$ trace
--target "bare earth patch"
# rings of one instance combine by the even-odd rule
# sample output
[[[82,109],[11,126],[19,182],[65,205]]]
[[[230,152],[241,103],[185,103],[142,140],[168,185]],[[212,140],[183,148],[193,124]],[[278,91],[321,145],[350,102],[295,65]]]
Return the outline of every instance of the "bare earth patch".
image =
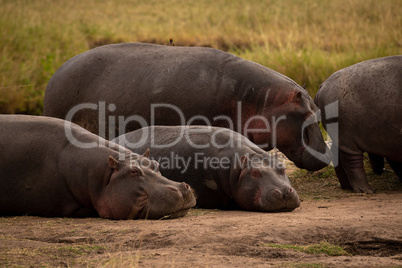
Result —
[[[192,209],[188,215],[178,219],[153,221],[149,220],[117,221],[95,218],[74,219],[33,217],[29,216],[0,218],[0,266],[53,266],[162,267],[304,267],[402,267],[402,184],[393,173],[388,172],[384,175],[373,178],[379,181],[384,180],[393,182],[379,189],[379,193],[371,195],[357,194],[341,190],[331,168],[312,173],[288,167],[290,177],[303,200],[301,207],[292,212],[282,213],[261,213],[242,211],[228,211],[197,209]],[[323,244],[346,250],[340,256],[323,251],[318,253],[296,250],[307,246],[322,247]]]

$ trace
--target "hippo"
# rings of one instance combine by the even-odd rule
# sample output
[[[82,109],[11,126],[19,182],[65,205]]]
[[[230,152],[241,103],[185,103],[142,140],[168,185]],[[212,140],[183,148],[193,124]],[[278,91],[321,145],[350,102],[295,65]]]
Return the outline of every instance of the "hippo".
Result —
[[[293,189],[285,172],[284,165],[274,156],[258,147],[244,136],[227,128],[204,126],[149,126],[117,137],[113,141],[135,152],[142,151],[149,148],[154,160],[159,161],[161,173],[173,180],[190,184],[195,190],[197,197],[197,207],[202,208],[239,209],[264,212],[291,211],[300,206],[300,202],[297,192]]]
[[[142,155],[135,154],[123,147],[105,140],[74,124],[60,119],[39,116],[17,115],[0,115],[0,215],[34,215],[50,217],[99,217],[113,219],[135,219],[139,218],[158,219],[165,217],[174,218],[184,216],[196,203],[194,194],[188,184],[175,182],[163,177],[158,170],[158,163]]]
[[[306,90],[287,77],[264,66],[216,49],[201,47],[166,46],[142,43],[123,43],[101,46],[87,51],[74,57],[62,65],[54,74],[47,85],[44,100],[44,115],[68,120],[78,124],[92,132],[111,140],[119,135],[150,125],[209,125],[229,128],[242,134],[267,151],[276,147],[299,167],[312,171],[321,169],[330,163],[331,156],[321,134],[317,120],[313,120],[310,124],[304,124],[306,118],[314,118],[318,109]],[[309,148],[319,154],[318,158],[305,149]]]
[[[315,97],[315,102],[323,113],[323,124],[334,142],[333,155],[338,155],[338,164],[335,169],[342,188],[352,189],[356,192],[372,193],[374,189],[369,185],[363,165],[363,152],[368,153],[374,172],[381,173],[384,165],[384,157],[396,173],[398,177],[402,179],[402,56],[390,56],[361,62],[338,71],[331,75],[321,86]],[[335,104],[338,111],[338,132],[335,127],[331,130],[327,127],[337,121],[325,113],[333,113],[334,109],[330,108],[331,104]],[[339,154],[334,153],[339,150]]]

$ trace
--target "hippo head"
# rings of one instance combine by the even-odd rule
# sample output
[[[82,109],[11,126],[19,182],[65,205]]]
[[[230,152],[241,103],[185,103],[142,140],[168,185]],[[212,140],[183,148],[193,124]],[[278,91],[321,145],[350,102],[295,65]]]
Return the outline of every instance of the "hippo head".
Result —
[[[297,193],[291,186],[288,177],[286,176],[284,168],[279,165],[272,167],[272,164],[265,161],[250,161],[247,156],[242,156],[240,172],[237,172],[232,179],[232,183],[231,188],[234,199],[239,207],[246,210],[268,212],[291,211],[300,206],[300,201]]]
[[[305,90],[300,87],[291,94],[279,92],[274,98],[272,107],[265,107],[261,112],[264,117],[271,121],[271,127],[270,132],[264,133],[252,132],[248,134],[248,138],[255,143],[259,145],[270,143],[271,146],[264,150],[270,150],[275,147],[285,154],[297,167],[312,171],[320,170],[330,163],[331,153],[325,142],[321,133],[316,115],[318,108]],[[254,128],[263,128],[257,119]]]
[[[105,161],[105,165],[107,162],[107,170],[104,180],[103,188],[99,197],[95,202],[95,208],[101,217],[105,218],[120,219],[159,219],[164,217],[175,218],[184,216],[197,203],[192,189],[188,184],[175,182],[163,177],[159,171],[159,164],[155,161],[148,158],[149,154],[142,156],[132,153],[126,153],[123,160],[117,160],[114,156],[109,156]]]
[[[289,159],[295,163],[297,167],[306,169],[311,171],[320,170],[329,164],[331,157],[330,151],[323,139],[319,126],[316,113],[319,110],[310,97],[305,91],[298,91],[293,98],[291,102],[281,108],[283,109],[291,111],[283,121],[278,122],[277,129],[277,148],[283,152]],[[317,153],[319,157],[313,156],[306,147],[307,147],[312,151]],[[295,139],[291,137],[299,137]]]

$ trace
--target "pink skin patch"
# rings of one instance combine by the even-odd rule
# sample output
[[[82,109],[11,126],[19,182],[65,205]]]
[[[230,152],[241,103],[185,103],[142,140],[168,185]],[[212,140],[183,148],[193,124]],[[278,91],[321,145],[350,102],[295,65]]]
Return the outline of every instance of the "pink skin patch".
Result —
[[[262,177],[260,170],[256,168],[252,168],[254,169],[251,169],[251,174],[253,178],[257,179]]]
[[[171,186],[166,187],[170,190],[175,192],[176,191],[180,191],[176,188]]]
[[[283,94],[282,91],[278,91],[274,98],[272,102],[273,103],[277,106],[284,105],[288,103],[294,102],[295,99],[297,94],[300,91],[295,91],[290,94]]]
[[[258,206],[261,206],[262,205],[261,196],[261,191],[262,190],[258,189],[255,194],[254,197],[254,204]]]

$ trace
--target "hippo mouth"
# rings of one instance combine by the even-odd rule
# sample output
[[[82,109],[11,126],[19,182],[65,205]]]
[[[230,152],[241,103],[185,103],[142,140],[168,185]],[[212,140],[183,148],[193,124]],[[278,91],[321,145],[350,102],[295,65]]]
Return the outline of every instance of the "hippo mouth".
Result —
[[[194,204],[193,204],[184,198],[183,199],[183,205],[181,209],[177,211],[170,214],[164,216],[160,218],[161,220],[164,219],[172,219],[176,218],[183,217],[187,214],[190,209],[196,205]]]
[[[145,195],[138,200],[136,200],[140,203],[138,205],[133,207],[132,211],[129,218],[134,219],[142,219],[147,218],[149,210],[148,205],[148,197],[149,196]]]
[[[305,169],[311,171],[316,171],[321,169],[325,167],[330,163],[332,158],[332,154],[326,143],[325,143],[321,135],[318,140],[309,138],[312,136],[310,128],[306,128],[304,132],[304,139],[306,142],[306,144],[309,148],[309,150],[303,146],[298,149],[294,154],[295,155],[294,159],[290,159],[295,163],[297,167]]]
[[[139,210],[134,218],[135,219],[142,219],[146,218],[149,210],[144,208],[148,206],[144,205],[141,209],[140,207],[140,210]]]
[[[133,214],[137,211],[134,217],[130,218],[137,219],[157,219],[155,220],[172,219],[182,217],[186,215],[191,208],[195,206],[196,202],[195,196],[196,196],[195,192],[192,188],[188,188],[191,190],[190,194],[185,195],[180,191],[173,187],[167,187],[172,191],[180,193],[181,198],[183,203],[178,207],[176,211],[170,212],[165,213],[167,214],[156,213],[158,214],[152,213],[148,203],[148,197],[149,196],[145,195],[138,200],[138,205],[133,208]]]
[[[190,209],[191,208],[184,208],[170,214],[165,215],[154,219],[161,220],[168,219],[172,219],[182,217],[186,215]],[[149,209],[144,207],[139,211],[138,212],[137,217],[134,218],[136,219],[148,219]]]
[[[182,209],[178,211],[171,214],[165,216],[161,218],[161,220],[164,219],[172,219],[182,217],[186,215],[190,209],[191,208],[185,208],[183,209]]]
[[[253,200],[254,204],[258,211],[273,213],[282,212],[290,212],[300,206],[300,202],[298,196],[295,198],[290,196],[286,197],[283,192],[277,189],[276,188],[274,192],[275,198],[266,199],[262,198],[262,193],[260,188],[255,192]],[[291,193],[294,191],[293,188],[290,188],[289,193]],[[277,205],[274,204],[277,203]]]
[[[183,201],[183,205],[181,209],[177,211],[163,217],[162,219],[171,219],[176,218],[183,217],[187,214],[190,209],[196,205],[196,201],[197,197],[196,191],[191,187],[186,184],[186,189],[190,190],[190,193],[186,194],[181,193],[182,195]]]

